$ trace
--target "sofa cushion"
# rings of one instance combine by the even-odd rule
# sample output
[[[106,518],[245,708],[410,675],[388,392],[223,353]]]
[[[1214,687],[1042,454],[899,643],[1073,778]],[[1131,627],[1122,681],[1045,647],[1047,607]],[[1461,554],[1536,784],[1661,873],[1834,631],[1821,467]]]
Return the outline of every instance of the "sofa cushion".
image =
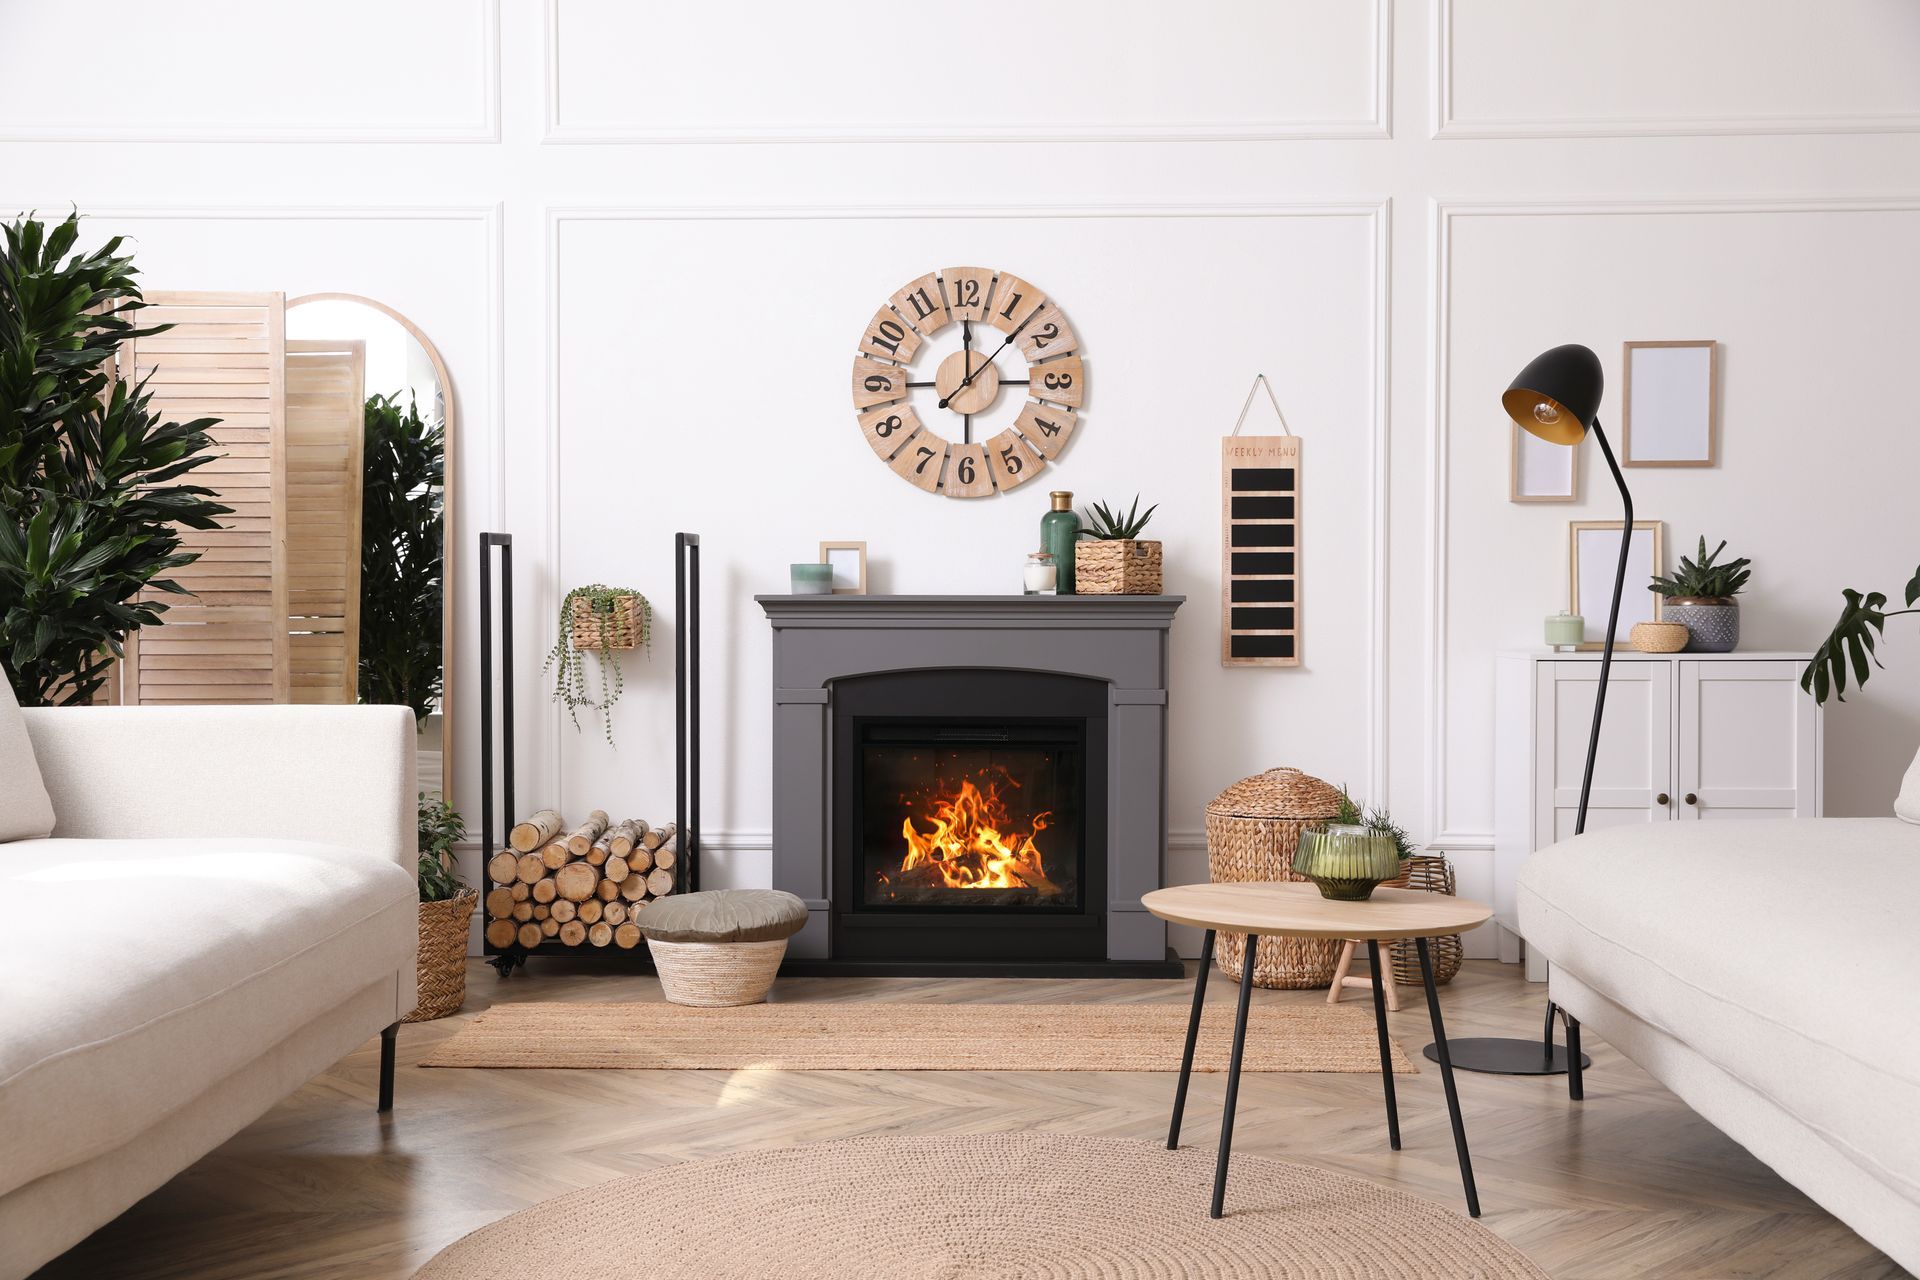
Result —
[[[739,942],[780,940],[791,936],[807,924],[807,909],[801,898],[779,890],[715,890],[672,896],[647,906],[635,921],[647,938],[664,942]]]
[[[5,902],[6,977],[0,981],[0,1129],[8,1157],[0,1161],[0,1193],[115,1148],[368,985],[412,967],[417,936],[415,883],[405,869],[379,856],[316,843],[257,839],[82,840],[48,839],[11,844],[0,859],[0,902]]]
[[[9,683],[0,671],[0,843],[45,837],[53,830],[55,820],[51,803],[19,706]]]
[[[1902,787],[1895,803],[1895,815],[1909,823],[1920,824],[1920,753],[1918,753],[1904,776]]]
[[[1531,857],[1516,887],[1521,934],[1552,963],[1791,1113],[1881,1182],[1920,1205],[1920,1020],[1911,1017],[1913,977],[1920,963],[1920,827],[1887,818],[1669,822],[1615,827],[1566,840]]]

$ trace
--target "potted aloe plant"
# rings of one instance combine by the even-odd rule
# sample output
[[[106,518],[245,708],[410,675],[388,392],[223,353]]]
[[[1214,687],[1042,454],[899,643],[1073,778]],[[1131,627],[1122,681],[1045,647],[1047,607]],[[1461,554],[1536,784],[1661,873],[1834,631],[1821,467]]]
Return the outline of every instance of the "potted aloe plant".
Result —
[[[1737,646],[1740,633],[1740,613],[1736,597],[1750,577],[1747,557],[1719,564],[1718,557],[1727,548],[1725,539],[1709,554],[1703,535],[1699,543],[1697,561],[1682,556],[1679,569],[1671,576],[1654,576],[1650,589],[1665,598],[1662,619],[1686,625],[1690,634],[1686,652],[1732,652]]]
[[[1157,504],[1140,513],[1138,494],[1125,516],[1119,515],[1117,502],[1111,512],[1104,504],[1095,502],[1084,518],[1080,538],[1089,540],[1075,548],[1075,589],[1078,594],[1129,594],[1158,595],[1162,589],[1162,542],[1144,541],[1137,538],[1157,508]]]

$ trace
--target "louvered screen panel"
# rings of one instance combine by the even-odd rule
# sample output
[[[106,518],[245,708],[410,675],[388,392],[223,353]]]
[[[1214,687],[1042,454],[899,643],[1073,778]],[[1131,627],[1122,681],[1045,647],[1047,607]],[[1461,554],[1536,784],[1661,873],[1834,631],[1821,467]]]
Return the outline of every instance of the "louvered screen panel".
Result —
[[[170,331],[129,343],[121,357],[136,378],[147,379],[156,413],[174,421],[214,416],[215,461],[191,473],[192,481],[217,491],[217,500],[233,509],[217,531],[184,530],[183,545],[200,552],[200,558],[172,575],[191,595],[153,594],[169,606],[161,625],[130,636],[120,694],[127,705],[287,702],[289,645],[285,560],[284,355],[284,295],[277,293],[186,293],[150,293],[142,324],[172,323]]]
[[[291,702],[351,704],[357,701],[362,483],[364,446],[365,342],[290,339],[286,343],[286,544]]]

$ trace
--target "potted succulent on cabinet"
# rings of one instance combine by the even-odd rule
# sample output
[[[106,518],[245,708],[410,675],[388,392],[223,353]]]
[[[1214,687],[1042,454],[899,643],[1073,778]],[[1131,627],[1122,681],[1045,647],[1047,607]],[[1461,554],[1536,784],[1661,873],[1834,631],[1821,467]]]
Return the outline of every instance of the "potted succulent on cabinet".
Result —
[[[1087,540],[1075,549],[1075,589],[1078,594],[1125,594],[1158,595],[1162,589],[1162,542],[1139,540],[1138,536],[1157,508],[1157,504],[1140,513],[1138,494],[1125,516],[1116,515],[1117,503],[1112,511],[1097,501],[1084,518],[1080,537]]]
[[[465,968],[469,923],[478,901],[478,891],[465,885],[455,874],[451,847],[465,836],[464,820],[443,799],[421,792],[418,803],[418,940],[417,963],[418,1007],[402,1020],[412,1022],[438,1019],[458,1012],[465,1000]]]
[[[1737,646],[1740,632],[1739,605],[1735,598],[1750,577],[1747,557],[1716,564],[1716,560],[1727,545],[1725,539],[1709,554],[1703,535],[1699,541],[1698,562],[1682,556],[1679,569],[1671,576],[1655,576],[1650,589],[1665,598],[1662,619],[1687,626],[1689,634],[1686,652],[1732,652]]]
[[[600,711],[608,744],[614,746],[610,715],[623,690],[622,672],[616,654],[650,644],[651,608],[645,596],[638,591],[595,583],[570,590],[560,604],[556,644],[548,654],[543,670],[555,671],[554,700],[564,704],[578,730],[578,711],[583,708]],[[596,699],[589,694],[585,655],[590,652],[598,655],[600,696]]]

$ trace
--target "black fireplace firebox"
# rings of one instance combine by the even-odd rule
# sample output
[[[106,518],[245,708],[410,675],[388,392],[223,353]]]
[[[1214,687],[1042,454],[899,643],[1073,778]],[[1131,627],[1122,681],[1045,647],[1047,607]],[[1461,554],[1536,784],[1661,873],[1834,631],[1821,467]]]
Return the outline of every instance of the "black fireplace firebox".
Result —
[[[832,706],[832,951],[837,958],[969,962],[1102,960],[1106,953],[1107,688],[1103,682],[1051,673],[962,668],[861,675],[835,682]]]

